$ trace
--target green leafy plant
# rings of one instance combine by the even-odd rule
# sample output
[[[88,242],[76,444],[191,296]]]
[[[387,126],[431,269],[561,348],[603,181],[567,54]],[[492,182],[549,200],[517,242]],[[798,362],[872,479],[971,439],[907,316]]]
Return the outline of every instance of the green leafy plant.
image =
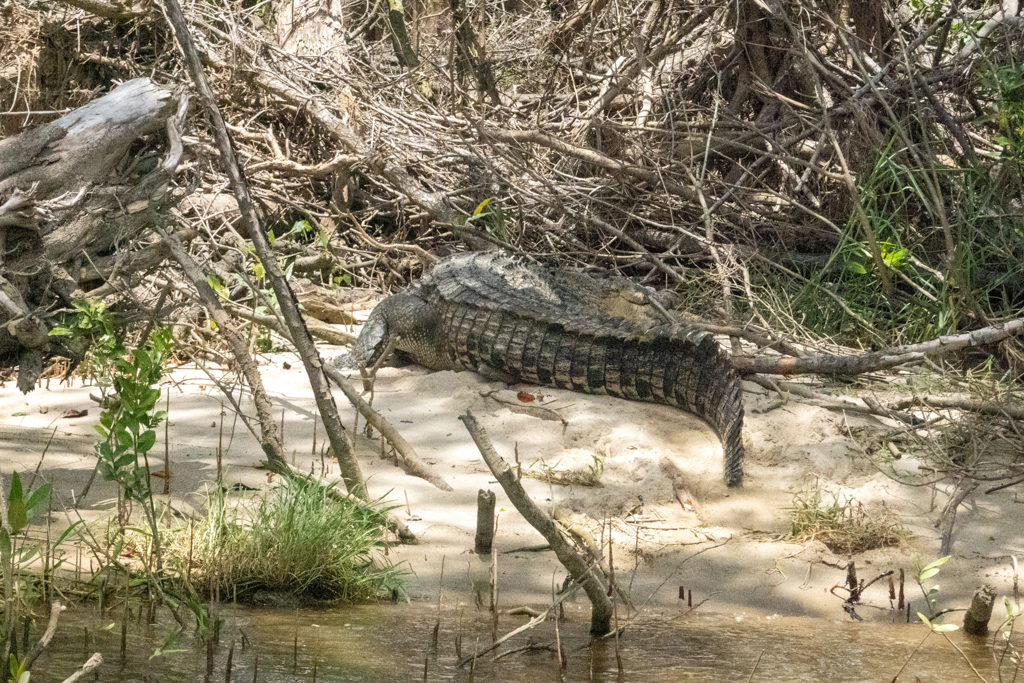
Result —
[[[949,638],[948,634],[959,629],[958,625],[942,623],[942,615],[951,610],[938,610],[936,603],[936,598],[939,591],[939,585],[933,585],[926,588],[925,583],[938,575],[942,566],[949,561],[950,556],[946,556],[925,564],[919,555],[915,554],[912,559],[915,580],[925,597],[929,612],[929,616],[917,611],[917,617],[928,629],[926,634],[906,659],[892,680],[897,680],[911,660],[929,638],[934,634],[941,635],[951,647],[955,649],[980,680],[985,680],[974,666],[964,651]]]
[[[1022,613],[1021,606],[1013,601],[1008,597],[1004,597],[1003,603],[1006,616],[993,635],[993,649],[996,653],[996,663],[1000,681],[1008,679],[1004,675],[1004,668],[1010,669],[1008,676],[1010,680],[1016,681],[1024,663],[1024,655],[1013,641],[1015,623],[1020,617]],[[1001,646],[997,641],[1002,641]],[[1016,566],[1016,558],[1013,562]]]
[[[28,537],[27,530],[31,523],[46,512],[51,491],[51,484],[45,483],[31,491],[25,488],[18,473],[12,471],[9,489],[5,492],[0,489],[0,502],[4,507],[3,523],[0,527],[0,568],[3,580],[3,617],[0,623],[0,640],[3,650],[2,661],[6,663],[7,676],[5,680],[27,683],[32,662],[27,655],[28,643],[22,642],[22,652],[18,651],[17,629],[19,624],[31,615],[41,594],[36,575],[29,571],[29,567],[40,558],[41,545]],[[61,545],[74,526],[58,539],[54,547]]]
[[[925,582],[930,580],[939,574],[941,566],[948,562],[951,556],[942,557],[924,565],[920,555],[914,553],[912,560],[914,580],[918,585],[926,601],[931,619],[939,623],[944,612],[939,610],[937,606],[937,598],[940,588],[938,584],[926,587]],[[919,614],[923,622],[931,626],[931,622]],[[946,630],[955,630],[955,628]]]
[[[1024,66],[1012,64],[992,65],[981,73],[981,90],[991,102],[991,109],[986,118],[998,131],[993,140],[1002,147],[1001,155],[1003,159],[1024,166]]]
[[[115,333],[115,328],[112,316],[102,301],[86,299],[73,300],[71,314],[66,316],[63,325],[54,326],[49,332],[50,336],[66,338],[66,344],[73,353],[82,357],[80,372],[96,380],[103,380],[111,374],[113,361],[123,350],[120,340]],[[101,384],[101,390],[105,390],[107,385]]]
[[[171,331],[164,329],[153,333],[147,344],[114,361],[111,380],[117,399],[101,411],[100,422],[95,428],[101,438],[95,445],[99,473],[105,478],[118,484],[126,499],[138,502],[142,508],[150,529],[158,570],[160,562],[160,550],[157,517],[152,495],[148,454],[156,443],[157,427],[166,417],[166,412],[155,410],[162,391],[156,386],[164,374],[163,365],[172,347]]]

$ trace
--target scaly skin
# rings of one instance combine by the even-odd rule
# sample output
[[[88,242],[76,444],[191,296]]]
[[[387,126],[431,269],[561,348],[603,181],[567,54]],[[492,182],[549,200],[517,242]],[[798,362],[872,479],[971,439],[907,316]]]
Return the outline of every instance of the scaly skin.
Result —
[[[710,333],[693,327],[658,324],[636,304],[615,307],[631,317],[611,317],[606,310],[618,294],[628,300],[635,293],[579,273],[551,271],[521,263],[497,252],[460,254],[439,261],[428,275],[413,284],[407,292],[390,297],[374,308],[356,343],[350,360],[371,366],[390,343],[420,364],[436,369],[496,370],[517,381],[676,406],[706,419],[723,441],[725,453],[725,482],[730,486],[741,485],[743,453],[742,433],[743,413],[740,378]]]

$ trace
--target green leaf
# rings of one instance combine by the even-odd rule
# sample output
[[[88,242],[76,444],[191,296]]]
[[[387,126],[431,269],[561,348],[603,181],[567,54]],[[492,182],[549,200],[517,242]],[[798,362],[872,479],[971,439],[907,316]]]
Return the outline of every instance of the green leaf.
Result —
[[[34,490],[29,496],[26,506],[27,512],[30,516],[35,514],[38,507],[48,500],[51,490],[51,484],[45,483]]]
[[[49,336],[68,336],[72,334],[72,330],[66,327],[60,326],[55,326],[49,330]]]
[[[20,498],[16,500],[13,499],[9,501],[8,512],[8,519],[12,532],[16,534],[20,532],[27,524],[27,513],[23,502]]]
[[[12,474],[9,496],[9,500],[13,503],[16,499],[20,503],[23,497],[23,490],[19,474],[15,470]]]
[[[74,530],[80,525],[84,524],[84,520],[80,519],[70,525],[61,535],[57,541],[55,545],[57,546],[61,545]]]
[[[921,612],[917,612],[917,616],[921,622],[930,628],[932,627],[931,621]]]
[[[143,453],[145,453],[152,449],[155,444],[156,436],[156,431],[150,430],[142,433],[139,437],[137,444],[137,450]]]
[[[931,624],[931,630],[936,633],[943,633],[955,631],[959,628],[956,624]]]
[[[867,274],[867,270],[863,264],[857,261],[847,261],[846,267],[848,271],[854,274],[863,275]]]
[[[922,569],[925,570],[941,566],[950,560],[951,554],[946,556],[938,559],[930,563]]]

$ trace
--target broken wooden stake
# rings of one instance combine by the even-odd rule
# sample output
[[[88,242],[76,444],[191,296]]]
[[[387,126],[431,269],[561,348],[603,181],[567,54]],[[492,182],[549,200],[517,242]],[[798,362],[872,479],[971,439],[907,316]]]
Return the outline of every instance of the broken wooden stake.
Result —
[[[474,552],[481,555],[491,553],[492,549],[494,528],[493,521],[494,517],[496,496],[492,491],[482,489],[478,491],[477,525],[475,539]]]
[[[991,585],[983,585],[974,593],[971,604],[964,617],[964,631],[970,635],[983,636],[988,633],[988,623],[991,617],[996,591]]]

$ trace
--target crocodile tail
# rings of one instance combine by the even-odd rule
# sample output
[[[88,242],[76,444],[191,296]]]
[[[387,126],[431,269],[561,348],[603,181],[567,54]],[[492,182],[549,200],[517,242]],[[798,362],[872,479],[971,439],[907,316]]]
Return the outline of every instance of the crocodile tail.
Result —
[[[730,360],[709,332],[692,329],[678,336],[673,335],[669,346],[679,346],[677,353],[671,353],[664,364],[666,381],[674,374],[673,393],[679,406],[695,413],[707,421],[715,430],[723,443],[725,464],[724,471],[725,483],[732,488],[742,483],[744,450],[742,435],[743,419],[742,386],[740,377],[733,368]]]
[[[723,443],[724,455],[724,479],[727,486],[734,487],[742,484],[744,451],[742,435],[743,419],[742,389],[740,377],[732,367],[730,360],[709,332],[693,328],[664,327],[656,329],[641,337],[594,336],[589,341],[586,387],[576,385],[568,388],[588,390],[594,393],[607,393],[625,398],[673,405],[701,417],[714,429]]]
[[[742,483],[743,444],[742,439],[743,411],[740,380],[727,357],[711,334],[695,328],[661,325],[644,333],[619,327],[612,320],[603,328],[587,330],[567,319],[562,323],[545,322],[497,310],[442,300],[441,325],[455,363],[474,370],[486,365],[521,381],[594,394],[608,394],[627,399],[667,404],[692,412],[709,423],[723,442],[725,457],[725,483],[735,487]]]

